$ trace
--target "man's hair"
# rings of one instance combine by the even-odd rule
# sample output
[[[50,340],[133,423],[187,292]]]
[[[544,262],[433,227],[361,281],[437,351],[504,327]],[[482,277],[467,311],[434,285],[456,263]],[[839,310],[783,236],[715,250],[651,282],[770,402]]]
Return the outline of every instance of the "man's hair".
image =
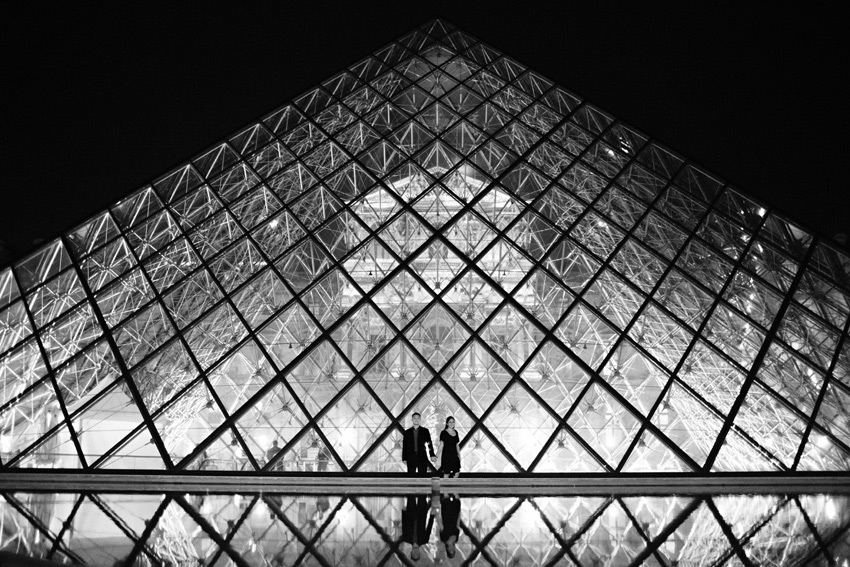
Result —
[[[421,418],[421,414],[418,412],[414,412],[411,417],[413,417],[420,416]]]

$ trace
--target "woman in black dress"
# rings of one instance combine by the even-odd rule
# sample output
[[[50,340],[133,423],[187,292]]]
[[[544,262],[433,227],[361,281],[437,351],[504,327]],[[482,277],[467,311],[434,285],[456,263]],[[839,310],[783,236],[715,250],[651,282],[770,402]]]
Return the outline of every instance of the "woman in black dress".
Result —
[[[459,437],[455,427],[455,419],[450,415],[446,420],[444,429],[440,434],[438,451],[440,462],[440,471],[442,475],[450,478],[457,476],[461,468],[459,449],[458,445],[459,441]]]
[[[459,498],[456,494],[448,494],[440,497],[440,515],[438,518],[440,532],[439,536],[445,547],[446,552],[446,556],[450,559],[454,558],[457,552],[457,544],[460,533],[459,523],[461,512],[461,502]]]

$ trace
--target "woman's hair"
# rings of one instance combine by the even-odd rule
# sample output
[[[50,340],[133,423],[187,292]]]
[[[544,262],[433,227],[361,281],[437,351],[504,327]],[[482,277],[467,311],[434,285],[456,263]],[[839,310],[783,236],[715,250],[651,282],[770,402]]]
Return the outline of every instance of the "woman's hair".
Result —
[[[454,420],[453,416],[448,416],[446,419],[444,427],[444,430],[448,428],[448,424],[450,420]]]

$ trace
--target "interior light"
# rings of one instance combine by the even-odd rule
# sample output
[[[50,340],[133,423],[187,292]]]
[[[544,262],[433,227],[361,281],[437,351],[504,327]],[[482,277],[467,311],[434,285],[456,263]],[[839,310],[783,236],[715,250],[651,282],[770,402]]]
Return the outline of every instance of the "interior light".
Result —
[[[606,446],[610,449],[614,449],[617,445],[617,441],[615,433],[613,429],[609,427],[606,432],[605,437],[605,442]]]
[[[831,520],[835,520],[838,516],[837,508],[834,501],[832,497],[827,496],[824,508],[824,511],[827,518]]]

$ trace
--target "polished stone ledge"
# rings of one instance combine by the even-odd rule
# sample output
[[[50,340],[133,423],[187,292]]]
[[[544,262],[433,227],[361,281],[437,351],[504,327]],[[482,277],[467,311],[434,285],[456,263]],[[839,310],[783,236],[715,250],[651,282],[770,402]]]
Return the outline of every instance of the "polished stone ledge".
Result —
[[[850,494],[850,474],[840,474],[654,475],[579,475],[570,476],[472,475],[457,478],[416,478],[386,475],[343,476],[339,475],[303,476],[272,474],[243,475],[224,473],[207,474],[114,472],[104,473],[88,473],[50,470],[46,471],[3,471],[0,475],[0,492],[49,491],[60,492],[83,491],[154,493],[161,492],[260,492],[322,494],[405,494],[438,491],[485,495],[671,494],[834,493]]]

